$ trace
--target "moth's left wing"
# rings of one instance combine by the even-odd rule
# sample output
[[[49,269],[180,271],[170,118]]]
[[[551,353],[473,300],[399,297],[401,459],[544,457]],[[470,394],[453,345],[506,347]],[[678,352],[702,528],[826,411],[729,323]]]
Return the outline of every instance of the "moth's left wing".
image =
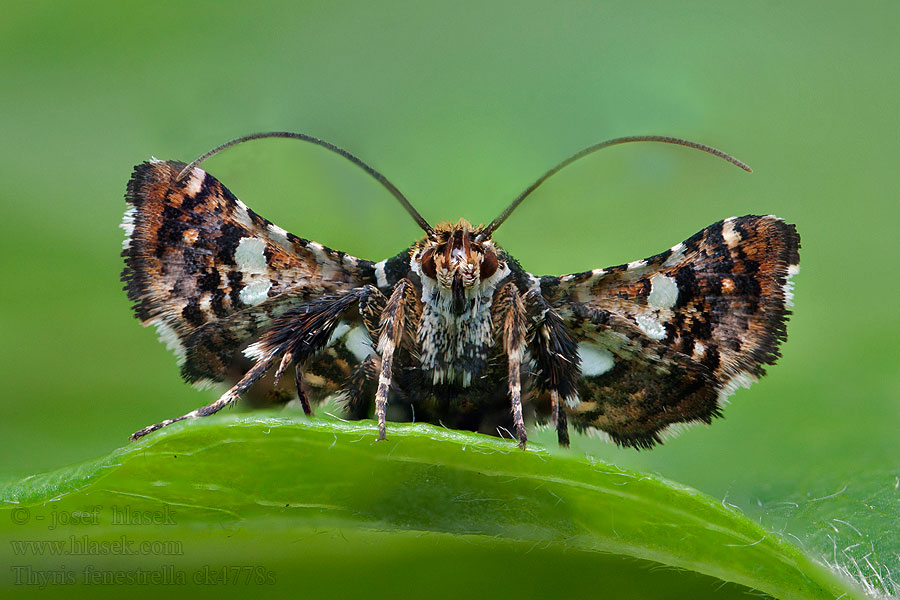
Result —
[[[661,254],[624,265],[558,277],[541,277],[541,292],[576,341],[581,373],[575,370],[577,397],[570,397],[567,413],[577,428],[595,428],[607,432],[618,444],[647,448],[660,441],[659,433],[672,424],[695,421],[709,422],[736,388],[754,383],[779,356],[778,344],[787,338],[785,326],[792,299],[791,277],[798,271],[800,240],[795,228],[775,216],[749,216],[728,218],[707,228]]]
[[[122,278],[137,317],[146,326],[155,325],[163,342],[175,352],[184,379],[198,385],[239,378],[249,365],[241,351],[275,319],[289,309],[318,298],[376,282],[372,263],[297,237],[256,214],[213,177],[196,167],[179,181],[175,180],[185,163],[154,160],[136,166],[125,195],[129,206],[122,225],[126,232],[123,254],[126,260]]]

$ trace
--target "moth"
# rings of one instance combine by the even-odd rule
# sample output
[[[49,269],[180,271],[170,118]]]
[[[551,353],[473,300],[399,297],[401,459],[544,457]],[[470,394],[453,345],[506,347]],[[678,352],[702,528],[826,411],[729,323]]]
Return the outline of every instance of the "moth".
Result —
[[[709,146],[665,136],[634,136],[606,141],[577,152],[542,175],[489,224],[474,226],[463,219],[431,226],[392,183],[354,155],[325,141],[301,133],[269,132],[231,140],[188,164],[154,159],[136,166],[126,189],[124,288],[142,325],[155,327],[162,341],[174,351],[184,379],[200,388],[223,382],[231,386],[213,403],[134,432],[133,440],[178,421],[211,415],[235,402],[256,384],[298,400],[305,412],[328,397],[338,397],[352,420],[376,417],[379,439],[386,439],[386,421],[421,421],[488,433],[512,432],[520,447],[526,447],[526,421],[533,418],[555,427],[560,445],[569,445],[569,423],[577,430],[604,433],[616,444],[642,449],[656,445],[666,429],[682,423],[710,423],[735,389],[755,382],[779,358],[792,299],[792,278],[798,271],[800,239],[795,227],[774,216],[736,216],[716,223],[657,255],[626,264],[559,276],[536,276],[527,271],[493,239],[498,228],[530,193],[566,165],[600,149],[627,142],[663,142],[699,149],[751,170],[738,160]],[[197,165],[226,147],[263,137],[293,138],[322,146],[347,158],[390,190],[424,232],[424,237],[390,258],[373,263],[292,234],[258,215]]]

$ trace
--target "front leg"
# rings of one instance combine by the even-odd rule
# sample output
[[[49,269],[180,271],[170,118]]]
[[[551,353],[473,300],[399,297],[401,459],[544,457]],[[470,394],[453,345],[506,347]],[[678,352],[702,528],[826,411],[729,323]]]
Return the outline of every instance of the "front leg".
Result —
[[[503,348],[508,360],[508,386],[514,425],[519,447],[525,449],[527,441],[527,435],[524,422],[521,398],[521,367],[524,357],[527,333],[526,318],[526,313],[522,297],[514,283],[508,283],[498,292],[494,307],[495,323],[502,324],[503,330]]]
[[[375,400],[375,412],[378,424],[378,440],[386,440],[386,406],[391,385],[394,356],[403,339],[408,309],[414,307],[416,299],[414,289],[410,281],[402,278],[396,285],[380,317],[380,332],[378,346],[378,351],[381,357],[380,371]]]

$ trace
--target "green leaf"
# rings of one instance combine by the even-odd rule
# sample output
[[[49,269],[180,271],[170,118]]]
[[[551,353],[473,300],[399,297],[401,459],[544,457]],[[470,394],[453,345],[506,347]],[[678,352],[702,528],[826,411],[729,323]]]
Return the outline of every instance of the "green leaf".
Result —
[[[507,441],[428,426],[391,424],[388,441],[376,443],[373,424],[235,416],[177,424],[103,458],[8,484],[0,492],[5,508],[0,518],[15,581],[51,571],[76,583],[104,583],[119,575],[135,585],[141,577],[191,585],[235,578],[227,589],[236,591],[291,578],[324,590],[390,592],[398,585],[412,585],[425,572],[430,596],[448,594],[467,581],[495,597],[501,589],[550,590],[643,590],[646,597],[703,596],[714,593],[708,577],[752,588],[780,598],[863,598],[861,591],[778,535],[765,530],[736,511],[692,489],[656,477],[533,446],[524,453]],[[509,564],[503,571],[486,573],[478,566]],[[679,569],[659,573],[642,561]],[[740,588],[729,586],[722,593],[741,593]],[[135,556],[124,549],[145,548]]]

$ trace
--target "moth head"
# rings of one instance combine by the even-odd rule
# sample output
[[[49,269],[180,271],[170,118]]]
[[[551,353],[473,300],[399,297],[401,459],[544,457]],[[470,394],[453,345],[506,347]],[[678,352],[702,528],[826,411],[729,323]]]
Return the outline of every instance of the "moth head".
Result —
[[[455,224],[443,223],[433,228],[433,232],[414,250],[412,257],[413,267],[425,281],[451,292],[456,296],[490,281],[499,273],[505,271],[505,263],[498,255],[498,250],[490,239],[476,240],[479,230],[463,219]]]

